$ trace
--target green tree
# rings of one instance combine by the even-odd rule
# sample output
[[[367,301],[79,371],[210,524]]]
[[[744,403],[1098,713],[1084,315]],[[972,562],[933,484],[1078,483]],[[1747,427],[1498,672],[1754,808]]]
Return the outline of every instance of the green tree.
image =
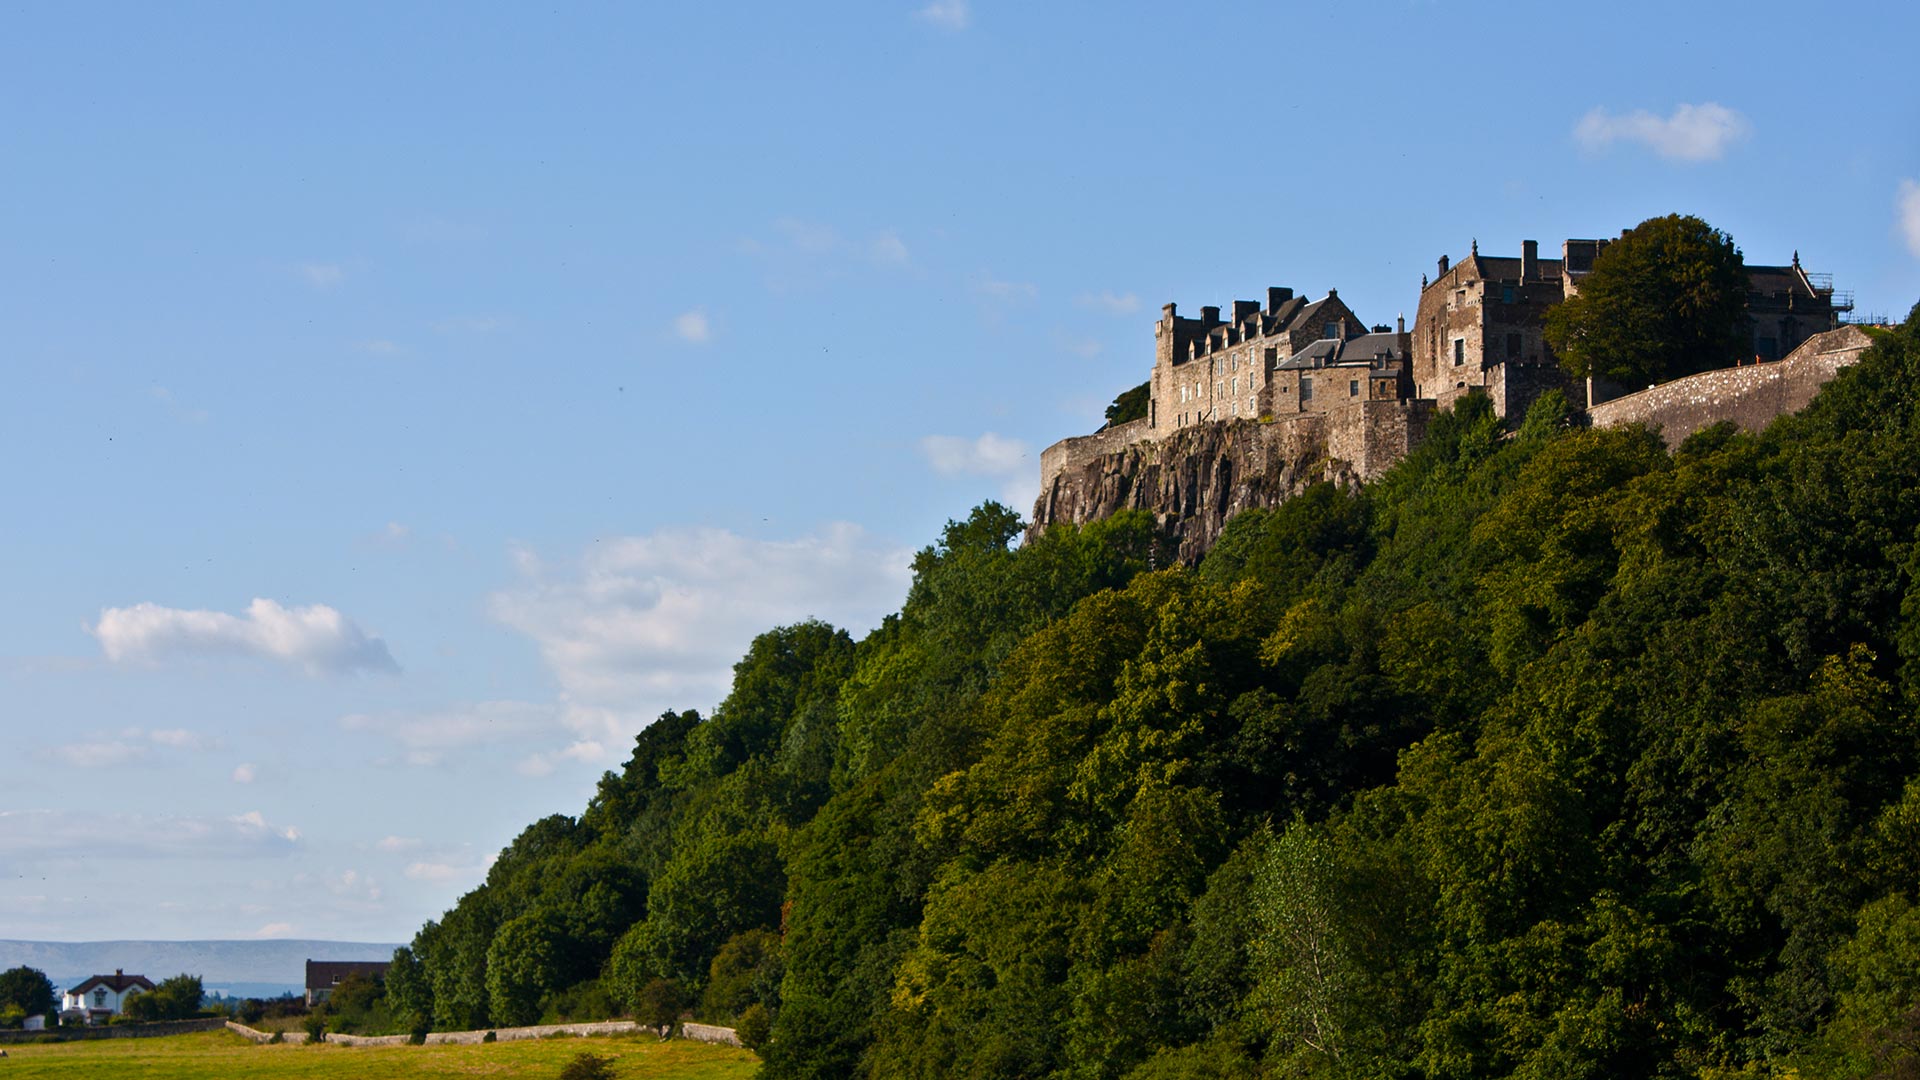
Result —
[[[201,977],[182,973],[162,981],[154,990],[138,994],[126,1000],[124,1012],[129,1018],[142,1021],[154,1021],[188,1019],[198,1014],[204,995]]]
[[[495,935],[487,953],[487,985],[490,1015],[494,1024],[501,1026],[523,1026],[539,1020],[541,999],[548,993],[563,986],[560,953],[564,930],[542,912],[519,917],[504,924]]]
[[[1105,416],[1108,428],[1146,417],[1150,406],[1150,382],[1144,382],[1139,385],[1121,393],[1105,410]]]
[[[1751,351],[1746,308],[1748,281],[1741,253],[1728,236],[1696,217],[1675,214],[1644,221],[1608,245],[1594,261],[1593,269],[1580,284],[1578,294],[1548,312],[1544,335],[1565,369],[1575,377],[1600,376],[1630,387],[1730,365]]]
[[[17,1006],[25,1016],[51,1014],[55,1001],[52,984],[44,973],[34,968],[23,965],[0,973],[0,1007]]]

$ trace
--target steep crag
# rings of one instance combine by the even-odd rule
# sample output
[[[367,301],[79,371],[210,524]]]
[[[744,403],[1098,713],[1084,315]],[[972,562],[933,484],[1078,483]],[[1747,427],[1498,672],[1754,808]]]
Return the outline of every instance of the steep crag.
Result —
[[[1229,517],[1245,508],[1275,506],[1323,478],[1348,483],[1361,478],[1354,464],[1328,457],[1327,426],[1321,417],[1307,416],[1280,423],[1233,421],[1187,428],[1155,441],[1138,440],[1118,446],[1089,447],[1087,453],[1065,452],[1043,467],[1043,487],[1033,512],[1029,536],[1034,538],[1055,522],[1083,523],[1107,517],[1121,509],[1137,508],[1152,511],[1183,562],[1194,563],[1214,544]]]

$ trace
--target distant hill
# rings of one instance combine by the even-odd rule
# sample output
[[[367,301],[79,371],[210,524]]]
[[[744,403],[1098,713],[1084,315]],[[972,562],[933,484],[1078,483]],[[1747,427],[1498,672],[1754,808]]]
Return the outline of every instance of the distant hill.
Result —
[[[200,975],[208,993],[221,992],[233,996],[269,996],[302,990],[306,959],[349,960],[389,960],[397,944],[291,939],[262,940],[44,942],[0,940],[0,971],[25,964],[45,972],[59,990],[75,984],[94,974],[109,974],[117,969],[159,980],[181,973]]]

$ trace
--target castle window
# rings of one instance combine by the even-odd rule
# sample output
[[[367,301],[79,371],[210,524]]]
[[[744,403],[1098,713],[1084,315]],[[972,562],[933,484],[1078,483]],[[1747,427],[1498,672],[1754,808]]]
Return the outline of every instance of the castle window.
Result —
[[[1456,338],[1453,342],[1453,364],[1457,366],[1464,364],[1464,338]]]
[[[1250,397],[1247,411],[1248,415],[1253,415],[1256,410],[1256,398]]]
[[[1516,296],[1516,291],[1514,286],[1510,285],[1502,285],[1502,304],[1511,304],[1515,302]]]
[[[1324,329],[1323,338],[1333,339],[1338,337],[1340,323],[1336,321],[1325,322]]]
[[[1359,380],[1350,380],[1349,385],[1349,397],[1356,397],[1359,392]]]
[[[1311,400],[1313,395],[1313,385],[1311,377],[1302,376],[1300,386],[1301,392],[1300,399],[1303,403]]]
[[[1231,392],[1236,395],[1239,393],[1239,380],[1237,376],[1230,379],[1231,388]]]

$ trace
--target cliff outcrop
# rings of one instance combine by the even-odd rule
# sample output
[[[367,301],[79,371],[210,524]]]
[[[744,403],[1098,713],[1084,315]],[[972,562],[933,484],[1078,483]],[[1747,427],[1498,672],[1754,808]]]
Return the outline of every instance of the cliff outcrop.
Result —
[[[1321,480],[1350,484],[1372,478],[1421,439],[1431,410],[1409,402],[1368,402],[1339,413],[1298,415],[1279,422],[1229,421],[1184,428],[1153,439],[1144,420],[1052,446],[1042,458],[1042,488],[1033,511],[1030,539],[1056,522],[1083,523],[1101,519],[1126,508],[1152,512],[1182,561],[1195,564],[1216,541],[1230,516],[1246,508],[1275,506]]]

